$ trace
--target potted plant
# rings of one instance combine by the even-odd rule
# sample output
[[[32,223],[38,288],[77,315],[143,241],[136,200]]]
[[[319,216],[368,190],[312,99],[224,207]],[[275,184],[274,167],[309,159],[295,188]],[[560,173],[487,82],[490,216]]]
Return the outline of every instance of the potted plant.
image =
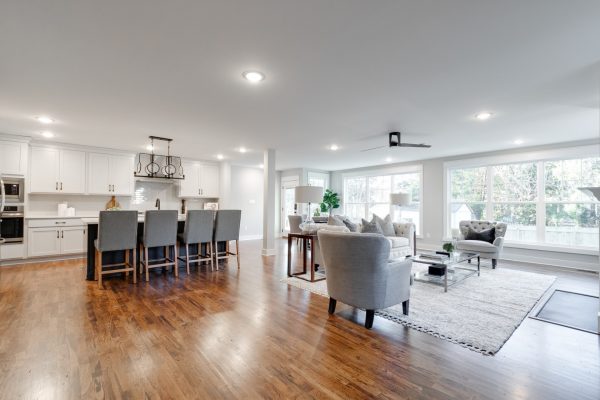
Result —
[[[444,243],[442,247],[444,251],[450,254],[451,254],[454,252],[455,248],[453,243],[449,242],[445,243]]]
[[[329,212],[330,217],[334,211],[332,210],[340,207],[340,201],[337,193],[334,192],[327,188],[324,193],[322,202],[320,206],[321,212]]]

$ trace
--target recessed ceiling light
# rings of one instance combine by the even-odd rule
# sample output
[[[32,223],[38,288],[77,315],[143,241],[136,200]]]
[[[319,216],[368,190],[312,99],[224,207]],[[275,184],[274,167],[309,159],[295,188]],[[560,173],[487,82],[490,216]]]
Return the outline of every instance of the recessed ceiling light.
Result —
[[[153,149],[153,145],[149,144],[146,146],[146,150],[149,151],[153,151],[154,147]]]
[[[51,118],[47,116],[39,116],[35,118],[38,122],[45,124],[50,124],[54,122],[55,121]]]
[[[266,76],[262,73],[257,71],[247,71],[242,74],[242,75],[245,79],[252,83],[258,83],[264,80]]]
[[[524,143],[525,142],[521,139],[517,139],[512,142],[516,145],[520,145]]]
[[[216,156],[218,160],[223,160],[224,156],[221,154],[217,154],[217,156]]]
[[[43,133],[42,131],[42,136],[46,138],[53,138],[54,136],[54,134],[52,132],[48,131],[44,131]]]
[[[240,153],[246,153],[247,151],[248,150],[244,147],[240,147],[239,150]]]
[[[259,164],[259,168],[262,168],[260,169],[264,168],[264,164]]]
[[[385,157],[385,162],[389,162],[388,163],[392,161],[392,158],[391,157],[387,157],[386,159]]]
[[[336,151],[340,148],[335,144],[333,144],[330,146],[330,150],[335,151]]]
[[[485,112],[481,112],[475,115],[475,118],[479,120],[486,120],[490,118],[493,114],[491,112],[483,111]]]

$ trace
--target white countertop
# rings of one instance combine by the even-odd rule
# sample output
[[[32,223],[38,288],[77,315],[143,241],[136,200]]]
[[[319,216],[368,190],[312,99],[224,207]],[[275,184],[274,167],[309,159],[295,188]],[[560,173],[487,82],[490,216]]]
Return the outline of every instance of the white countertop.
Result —
[[[98,213],[89,213],[87,214],[83,214],[72,216],[60,216],[56,214],[26,214],[25,219],[29,220],[34,219],[70,219],[93,218],[98,218]]]

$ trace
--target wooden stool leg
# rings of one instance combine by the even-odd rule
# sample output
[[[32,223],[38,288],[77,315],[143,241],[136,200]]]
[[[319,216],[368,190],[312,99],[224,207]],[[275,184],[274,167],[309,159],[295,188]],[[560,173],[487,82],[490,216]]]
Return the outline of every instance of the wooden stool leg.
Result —
[[[132,265],[133,279],[133,283],[136,284],[137,282],[137,276],[136,263],[137,259],[136,254],[137,253],[135,247],[132,252],[133,254]]]
[[[139,252],[140,256],[140,265],[139,270],[140,276],[142,275],[143,271],[143,259],[144,261],[143,254],[143,249],[141,243],[138,247]]]
[[[240,263],[239,246],[239,240],[236,240],[236,254],[237,264],[238,270],[240,267]]]
[[[173,267],[175,272],[175,276],[178,277],[178,264],[177,259],[178,258],[174,257],[174,265]],[[175,254],[175,257],[177,254],[177,250],[176,245],[173,245],[173,250]],[[166,248],[169,249],[169,247]],[[188,272],[189,274],[189,271]]]
[[[185,243],[185,254],[186,266],[186,270],[188,275],[190,274],[189,261],[189,244],[187,243]]]
[[[100,251],[96,250],[96,266],[98,270],[98,286],[101,290],[103,288],[102,281],[102,254]]]
[[[130,253],[128,249],[126,250],[125,251],[125,258],[124,262],[125,264],[125,268],[128,269],[129,267],[129,255]],[[125,274],[126,280],[129,276],[129,271],[125,271]]]
[[[144,251],[145,267],[145,272],[146,282],[149,282],[149,267],[148,248],[146,247],[144,247]]]
[[[209,252],[211,268],[211,271],[214,271],[213,254],[213,245],[211,241],[208,245],[209,245]]]

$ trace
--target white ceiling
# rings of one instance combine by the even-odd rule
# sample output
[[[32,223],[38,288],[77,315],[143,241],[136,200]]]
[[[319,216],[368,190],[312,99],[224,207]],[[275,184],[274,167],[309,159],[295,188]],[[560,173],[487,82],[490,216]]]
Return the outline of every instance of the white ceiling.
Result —
[[[31,118],[43,114],[54,117],[55,141],[142,151],[149,135],[174,137],[174,153],[189,157],[213,159],[220,152],[236,163],[255,165],[261,162],[261,151],[267,147],[277,149],[277,168],[310,167],[331,170],[379,164],[390,155],[396,162],[508,148],[517,137],[532,145],[597,137],[599,93],[596,77],[600,68],[600,2],[568,0],[441,1],[423,0],[312,0],[164,1],[160,0],[46,1],[3,1],[0,6],[0,132],[36,136],[45,128]],[[387,149],[365,153],[358,150],[385,144],[388,130],[401,130],[405,140],[432,143],[432,149]],[[240,78],[242,72],[255,68],[268,76],[261,85],[252,85]],[[488,109],[496,114],[488,122],[474,121],[473,114]],[[234,150],[242,145],[252,150],[243,156]],[[333,154],[326,147],[335,142],[341,149]]]

